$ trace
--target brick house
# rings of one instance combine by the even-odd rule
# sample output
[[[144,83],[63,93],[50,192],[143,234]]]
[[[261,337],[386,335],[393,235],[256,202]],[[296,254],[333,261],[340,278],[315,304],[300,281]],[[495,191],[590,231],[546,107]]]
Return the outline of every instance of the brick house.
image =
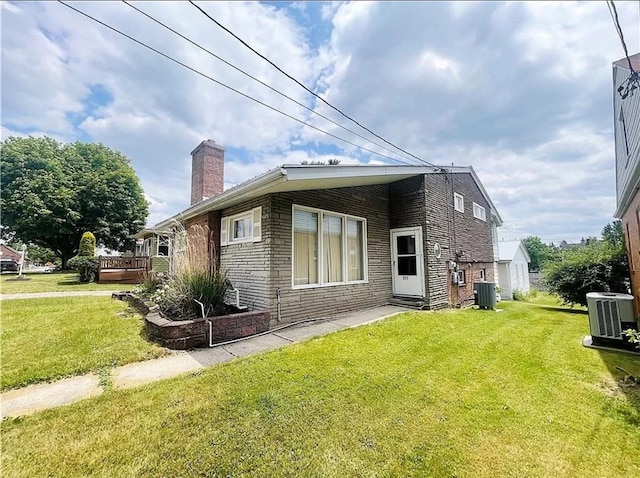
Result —
[[[19,264],[22,258],[22,253],[9,246],[5,244],[0,244],[0,258],[5,259],[10,259],[14,261]],[[25,257],[24,261],[24,266],[27,267],[29,266],[29,259]]]
[[[614,216],[621,220],[626,243],[630,273],[632,294],[635,298],[634,305],[636,317],[640,317],[640,94],[637,89],[635,95],[630,94],[624,98],[625,88],[629,85],[628,80],[631,74],[628,60],[625,58],[613,63],[614,105],[615,157],[617,207]],[[631,64],[636,72],[640,71],[640,53],[634,55],[630,58]],[[640,89],[640,84],[636,83],[636,87]]]
[[[144,254],[157,238],[171,235],[172,224],[178,221],[187,228],[196,224],[207,227],[210,232],[209,253],[227,272],[232,283],[240,291],[240,303],[250,309],[269,309],[274,324],[310,318],[323,317],[398,301],[432,309],[469,304],[473,297],[473,281],[497,279],[495,257],[495,229],[503,222],[472,167],[334,165],[283,165],[223,192],[224,149],[211,140],[202,142],[192,153],[192,204],[188,209],[136,235],[140,246],[137,254]]]

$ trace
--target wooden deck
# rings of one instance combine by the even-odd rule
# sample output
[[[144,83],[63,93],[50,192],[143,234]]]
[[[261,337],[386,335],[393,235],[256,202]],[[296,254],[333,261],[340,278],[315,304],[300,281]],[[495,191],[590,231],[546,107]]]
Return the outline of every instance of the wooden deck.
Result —
[[[151,269],[151,258],[146,256],[131,257],[109,256],[100,256],[98,268],[98,283],[109,283],[138,284],[142,282],[145,276]]]

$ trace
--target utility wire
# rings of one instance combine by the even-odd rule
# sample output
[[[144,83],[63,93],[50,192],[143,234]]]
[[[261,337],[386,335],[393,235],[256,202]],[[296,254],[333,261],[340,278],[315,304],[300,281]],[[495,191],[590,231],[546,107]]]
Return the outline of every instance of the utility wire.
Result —
[[[634,70],[628,51],[621,26],[619,20],[617,10],[613,1],[614,0],[608,0],[606,2],[616,30],[620,39],[625,55],[630,71],[628,78],[619,86],[617,90],[620,96],[623,100],[629,96],[633,96],[635,90],[640,87],[640,74]]]
[[[398,154],[397,152],[362,135],[344,126],[291,97],[273,87],[245,71],[192,40],[149,14],[128,2],[127,0],[122,0],[123,3],[178,36],[232,68],[255,81],[268,88],[279,95],[289,100],[308,111],[328,121],[336,126],[353,134],[366,141],[371,143],[392,154]]]
[[[283,70],[277,65],[252,47],[237,35],[219,22],[191,0],[188,1],[190,3],[219,27],[228,33],[254,53],[266,61],[281,73],[296,83],[308,92],[344,117],[351,121],[382,141],[396,149],[427,165],[433,166],[435,165],[405,150],[384,138],[362,124],[333,105],[295,78]]]
[[[367,152],[405,165],[416,166],[402,160],[385,155],[362,146],[340,137],[297,118],[257,99],[205,74],[194,68],[178,60],[115,28],[76,8],[68,4],[61,0],[58,0],[59,3],[72,10],[119,34],[144,47],[173,62],[209,80],[242,96],[276,112],[310,128]]]
[[[615,27],[619,37],[631,72],[635,72],[630,59],[627,46],[625,41],[624,36],[619,20],[617,10],[613,1],[614,0],[608,0],[607,5]]]

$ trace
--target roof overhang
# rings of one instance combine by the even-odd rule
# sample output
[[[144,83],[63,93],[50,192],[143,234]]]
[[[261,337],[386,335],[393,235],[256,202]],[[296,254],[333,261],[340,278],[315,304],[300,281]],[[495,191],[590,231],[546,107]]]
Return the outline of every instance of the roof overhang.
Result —
[[[493,219],[498,225],[502,225],[502,220],[472,167],[408,166],[382,165],[378,166],[364,165],[283,165],[225,191],[217,196],[205,200],[157,224],[152,230],[165,230],[170,228],[172,223],[189,219],[210,211],[221,210],[264,195],[285,192],[387,184],[419,175],[447,172],[452,173],[470,173],[491,209]]]
[[[171,233],[169,229],[165,228],[166,229],[152,228],[146,228],[133,235],[134,240],[135,239],[141,239],[145,238],[149,236],[162,234],[166,235]]]

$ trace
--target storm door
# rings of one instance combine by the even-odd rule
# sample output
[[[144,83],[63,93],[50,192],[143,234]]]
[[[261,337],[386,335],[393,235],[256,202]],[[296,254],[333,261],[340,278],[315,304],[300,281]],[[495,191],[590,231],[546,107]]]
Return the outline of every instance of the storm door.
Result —
[[[391,230],[392,277],[393,291],[393,296],[424,297],[424,283],[422,231],[420,227],[406,228]]]

